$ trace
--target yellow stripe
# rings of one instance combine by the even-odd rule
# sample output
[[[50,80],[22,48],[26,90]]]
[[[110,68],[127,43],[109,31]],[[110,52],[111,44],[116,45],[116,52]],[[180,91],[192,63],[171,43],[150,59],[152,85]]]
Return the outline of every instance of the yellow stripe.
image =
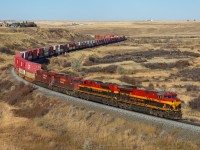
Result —
[[[87,92],[79,90],[78,89],[79,92],[84,93],[91,95],[95,95],[100,96],[100,97],[111,98],[111,97],[99,94]]]
[[[139,96],[133,95],[129,95],[130,97],[137,98],[145,100],[149,100],[154,101],[161,103],[170,104],[170,105],[174,104],[177,105],[182,103],[180,102],[174,102],[174,103],[167,101],[161,100],[150,98]]]
[[[100,91],[111,92],[111,90],[101,89],[103,88],[90,87],[92,86],[79,85],[79,87],[84,87],[97,90]]]
[[[165,104],[168,104],[173,106],[173,105],[177,106],[182,103],[180,102],[175,102],[173,103],[168,101],[160,100],[152,98],[149,98],[141,96],[132,95],[130,94],[120,93],[122,95],[130,96],[132,98],[136,98],[140,100],[141,101],[143,101],[148,100],[157,102]],[[156,109],[165,110],[169,110],[171,109],[159,107],[146,104],[142,103],[135,102],[134,102],[132,102],[128,104],[134,104],[142,106]],[[111,92],[111,90],[106,90],[101,88],[91,87],[92,86],[79,85],[79,87],[84,87],[92,89],[98,91]],[[108,98],[112,98],[101,94],[99,94],[88,92],[83,91],[79,90],[79,92],[81,92],[85,93],[99,96]],[[118,92],[119,91],[114,91],[115,94],[119,93]],[[134,99],[132,100],[134,101]],[[124,102],[123,100],[122,102]]]

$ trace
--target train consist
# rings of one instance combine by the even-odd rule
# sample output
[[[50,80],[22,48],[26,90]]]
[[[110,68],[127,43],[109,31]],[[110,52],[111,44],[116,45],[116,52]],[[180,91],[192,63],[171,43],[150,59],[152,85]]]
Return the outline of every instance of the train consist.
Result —
[[[120,85],[112,83],[106,83],[99,81],[91,80],[77,77],[73,77],[65,74],[59,74],[46,70],[44,66],[34,62],[40,59],[59,55],[77,50],[118,42],[126,40],[126,36],[106,35],[96,35],[94,40],[87,41],[74,43],[68,43],[63,45],[49,46],[49,47],[30,49],[19,53],[15,56],[14,65],[15,71],[20,77],[25,79],[36,84],[52,90],[83,99],[117,107],[124,109],[145,113],[165,118],[172,119],[182,119],[181,106],[181,101],[177,98],[177,94],[172,92],[162,91],[157,91],[136,87],[137,86]]]

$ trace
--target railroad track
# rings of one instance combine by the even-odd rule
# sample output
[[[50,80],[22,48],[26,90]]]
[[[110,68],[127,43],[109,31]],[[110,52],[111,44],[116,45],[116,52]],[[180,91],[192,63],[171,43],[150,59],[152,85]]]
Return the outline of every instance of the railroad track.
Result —
[[[31,83],[21,78],[17,75],[16,74],[13,67],[12,66],[10,70],[13,77],[13,78],[20,82],[22,82],[27,85],[31,85],[37,88],[37,90],[44,92],[42,93],[47,93],[48,95],[60,97],[63,102],[63,98],[64,99],[69,102],[76,105],[82,105],[88,107],[93,108],[104,111],[114,113],[112,114],[118,117],[122,117],[128,120],[137,120],[145,122],[151,122],[154,124],[160,124],[163,126],[167,126],[167,127],[183,129],[189,131],[199,134],[200,134],[200,124],[186,120],[171,120],[154,116],[149,115],[131,111],[126,110],[117,108],[115,107],[105,105],[93,102],[70,96],[60,93],[53,91],[37,85]]]

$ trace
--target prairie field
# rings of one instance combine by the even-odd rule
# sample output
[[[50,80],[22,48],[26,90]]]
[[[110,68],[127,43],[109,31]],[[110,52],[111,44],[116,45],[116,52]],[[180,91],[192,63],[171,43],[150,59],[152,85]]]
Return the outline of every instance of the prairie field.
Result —
[[[187,139],[180,134],[188,134],[179,129],[169,129],[166,127],[155,124],[147,123],[137,120],[128,120],[112,114],[112,112],[101,112],[100,110],[73,104],[54,96],[50,96],[32,87],[19,83],[12,78],[9,68],[13,65],[14,54],[27,49],[57,44],[61,44],[72,41],[81,41],[91,39],[96,34],[122,34],[127,36],[127,40],[122,42],[73,52],[60,56],[47,59],[45,63],[48,69],[81,77],[120,84],[130,84],[154,90],[163,90],[176,92],[183,103],[182,109],[184,119],[189,119],[196,122],[200,122],[200,97],[199,93],[200,87],[200,23],[199,21],[155,22],[88,22],[66,21],[36,21],[39,27],[35,28],[6,28],[0,27],[0,131],[0,149],[4,150],[17,149],[39,149],[57,150],[64,149],[85,149],[83,150],[95,149],[99,150],[110,149],[198,149],[200,145],[200,141],[190,132]]]

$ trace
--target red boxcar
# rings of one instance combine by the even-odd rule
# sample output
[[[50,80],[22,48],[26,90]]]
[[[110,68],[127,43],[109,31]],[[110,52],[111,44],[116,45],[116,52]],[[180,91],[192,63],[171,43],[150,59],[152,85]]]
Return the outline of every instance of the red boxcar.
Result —
[[[69,50],[69,51],[73,50],[73,43],[68,43],[67,46]]]
[[[64,47],[64,52],[69,52],[68,44],[65,44]]]
[[[17,74],[18,74],[19,70],[20,60],[22,57],[22,53],[19,53],[15,55],[14,60],[14,67]]]
[[[33,60],[33,54],[32,50],[28,50],[26,51],[28,54],[28,60]]]
[[[43,58],[44,56],[44,49],[42,48],[37,48],[37,54],[38,58]]]
[[[55,54],[53,48],[53,46],[50,46],[49,49],[49,55],[52,56]]]
[[[40,64],[28,61],[27,61],[25,65],[25,70],[31,73],[36,73],[37,70],[41,70],[41,66],[43,65]]]
[[[32,50],[27,50],[23,52],[20,52],[23,54],[22,57],[27,60],[32,60],[33,59],[33,55]]]
[[[58,50],[58,55],[63,54],[64,50],[64,46],[62,45],[58,45],[59,49]]]
[[[50,55],[49,51],[49,47],[45,47],[43,48],[44,50],[44,56],[47,57]]]
[[[24,77],[26,72],[25,69],[26,62],[29,62],[23,58],[19,58],[18,60],[19,62],[19,66],[18,64],[19,70],[19,76],[23,78]]]
[[[60,48],[59,45],[54,45],[53,48],[55,54],[58,55],[59,52],[58,52]]]
[[[38,58],[37,53],[37,49],[32,49],[32,52],[33,60]]]
[[[41,64],[38,64],[33,62],[27,61],[25,65],[25,79],[31,82],[35,80],[35,75],[36,71],[41,69]]]
[[[62,54],[64,51],[64,45],[60,45],[60,53]]]

